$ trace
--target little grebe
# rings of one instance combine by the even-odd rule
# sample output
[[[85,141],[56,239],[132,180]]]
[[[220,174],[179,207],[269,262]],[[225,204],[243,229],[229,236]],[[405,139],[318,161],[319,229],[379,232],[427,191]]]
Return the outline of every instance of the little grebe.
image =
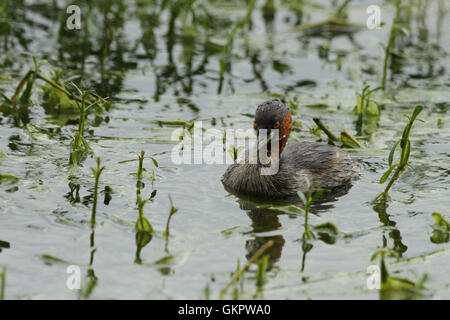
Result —
[[[291,111],[279,99],[267,101],[259,105],[255,113],[254,128],[258,134],[258,142],[256,146],[257,152],[264,144],[266,152],[270,158],[270,139],[265,138],[261,140],[260,130],[264,128],[267,134],[276,129],[280,130],[278,136],[279,146],[279,156],[278,171],[271,175],[261,174],[262,165],[259,160],[254,163],[249,161],[248,152],[243,162],[230,165],[222,177],[222,182],[227,190],[233,193],[261,197],[287,197],[296,195],[298,191],[306,191],[306,177],[316,188],[331,189],[347,184],[350,180],[359,176],[360,168],[351,158],[348,154],[337,147],[326,144],[311,142],[287,142],[292,126]]]

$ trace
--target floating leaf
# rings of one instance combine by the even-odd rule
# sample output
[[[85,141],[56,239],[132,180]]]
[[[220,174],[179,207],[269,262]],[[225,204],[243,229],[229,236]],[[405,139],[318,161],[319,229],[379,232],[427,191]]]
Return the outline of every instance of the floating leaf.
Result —
[[[310,108],[316,108],[323,109],[331,107],[327,104],[321,103],[317,103],[319,104],[311,104],[305,105],[305,107]]]
[[[0,184],[3,181],[15,182],[15,181],[19,180],[19,178],[13,175],[7,174],[0,174]]]
[[[450,224],[444,217],[444,216],[439,213],[435,212],[431,214],[432,215],[435,221],[435,226],[443,230],[444,231],[450,232]]]
[[[51,265],[55,263],[67,264],[71,264],[71,263],[61,258],[48,254],[41,254],[43,255],[39,256],[44,262],[46,264]]]
[[[440,214],[436,212],[435,211],[432,215],[435,221],[435,225],[433,227],[433,234],[430,238],[430,241],[437,244],[449,242],[450,238],[450,225],[448,221]]]
[[[399,253],[393,250],[385,248],[381,249],[380,249],[374,253],[370,259],[370,261],[374,261],[377,257],[382,256],[382,257],[386,256],[390,257],[399,258]]]
[[[337,226],[334,223],[330,222],[326,222],[321,224],[313,226],[313,227],[315,230],[326,231],[332,234],[336,235],[340,234],[339,233]]]

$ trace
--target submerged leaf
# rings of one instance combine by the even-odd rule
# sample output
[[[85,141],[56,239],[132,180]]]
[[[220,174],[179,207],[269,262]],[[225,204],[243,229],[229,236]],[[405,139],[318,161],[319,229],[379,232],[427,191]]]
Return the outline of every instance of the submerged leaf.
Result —
[[[273,205],[268,204],[264,205],[261,205],[257,208],[262,209],[268,209],[275,210],[287,213],[302,214],[304,214],[304,210],[301,208],[297,206],[293,205]]]
[[[136,245],[141,248],[145,247],[151,240],[152,238],[152,234],[148,232],[144,231],[138,231],[136,234]]]

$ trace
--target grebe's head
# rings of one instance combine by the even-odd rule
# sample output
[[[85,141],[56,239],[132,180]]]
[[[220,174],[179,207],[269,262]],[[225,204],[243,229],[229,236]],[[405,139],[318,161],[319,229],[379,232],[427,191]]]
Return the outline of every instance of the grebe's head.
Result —
[[[279,153],[281,153],[286,144],[292,127],[292,121],[290,109],[283,104],[279,99],[272,99],[274,100],[269,100],[263,103],[258,106],[255,114],[254,125],[258,138],[258,147],[266,143],[269,151],[270,149],[270,141],[273,131],[278,129],[279,145]],[[263,128],[266,130],[266,135],[259,134]]]

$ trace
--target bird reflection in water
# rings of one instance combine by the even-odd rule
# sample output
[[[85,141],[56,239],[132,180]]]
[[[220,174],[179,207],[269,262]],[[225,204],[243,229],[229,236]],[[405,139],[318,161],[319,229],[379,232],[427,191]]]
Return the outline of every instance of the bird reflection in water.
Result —
[[[267,271],[271,270],[281,257],[283,247],[286,241],[281,233],[277,234],[273,234],[282,227],[279,219],[279,215],[287,213],[276,209],[277,206],[286,206],[293,205],[302,208],[304,207],[299,197],[293,197],[282,199],[267,199],[242,197],[237,200],[241,209],[246,212],[251,221],[252,232],[256,236],[252,239],[246,240],[245,247],[247,252],[246,257],[248,261],[257,251],[271,240],[275,243],[264,253],[268,256],[268,262]],[[334,202],[338,200],[343,195],[347,194],[352,185],[348,185],[337,188],[324,193],[311,207],[309,213],[317,215],[323,212],[331,210],[334,206]],[[301,271],[303,272],[305,267],[306,255],[313,247],[312,243],[303,241],[302,248],[302,262]],[[319,240],[331,245],[335,240],[331,238],[327,233],[318,232],[317,235]],[[272,233],[269,235],[260,235],[260,234]],[[267,208],[267,204],[274,207]]]

